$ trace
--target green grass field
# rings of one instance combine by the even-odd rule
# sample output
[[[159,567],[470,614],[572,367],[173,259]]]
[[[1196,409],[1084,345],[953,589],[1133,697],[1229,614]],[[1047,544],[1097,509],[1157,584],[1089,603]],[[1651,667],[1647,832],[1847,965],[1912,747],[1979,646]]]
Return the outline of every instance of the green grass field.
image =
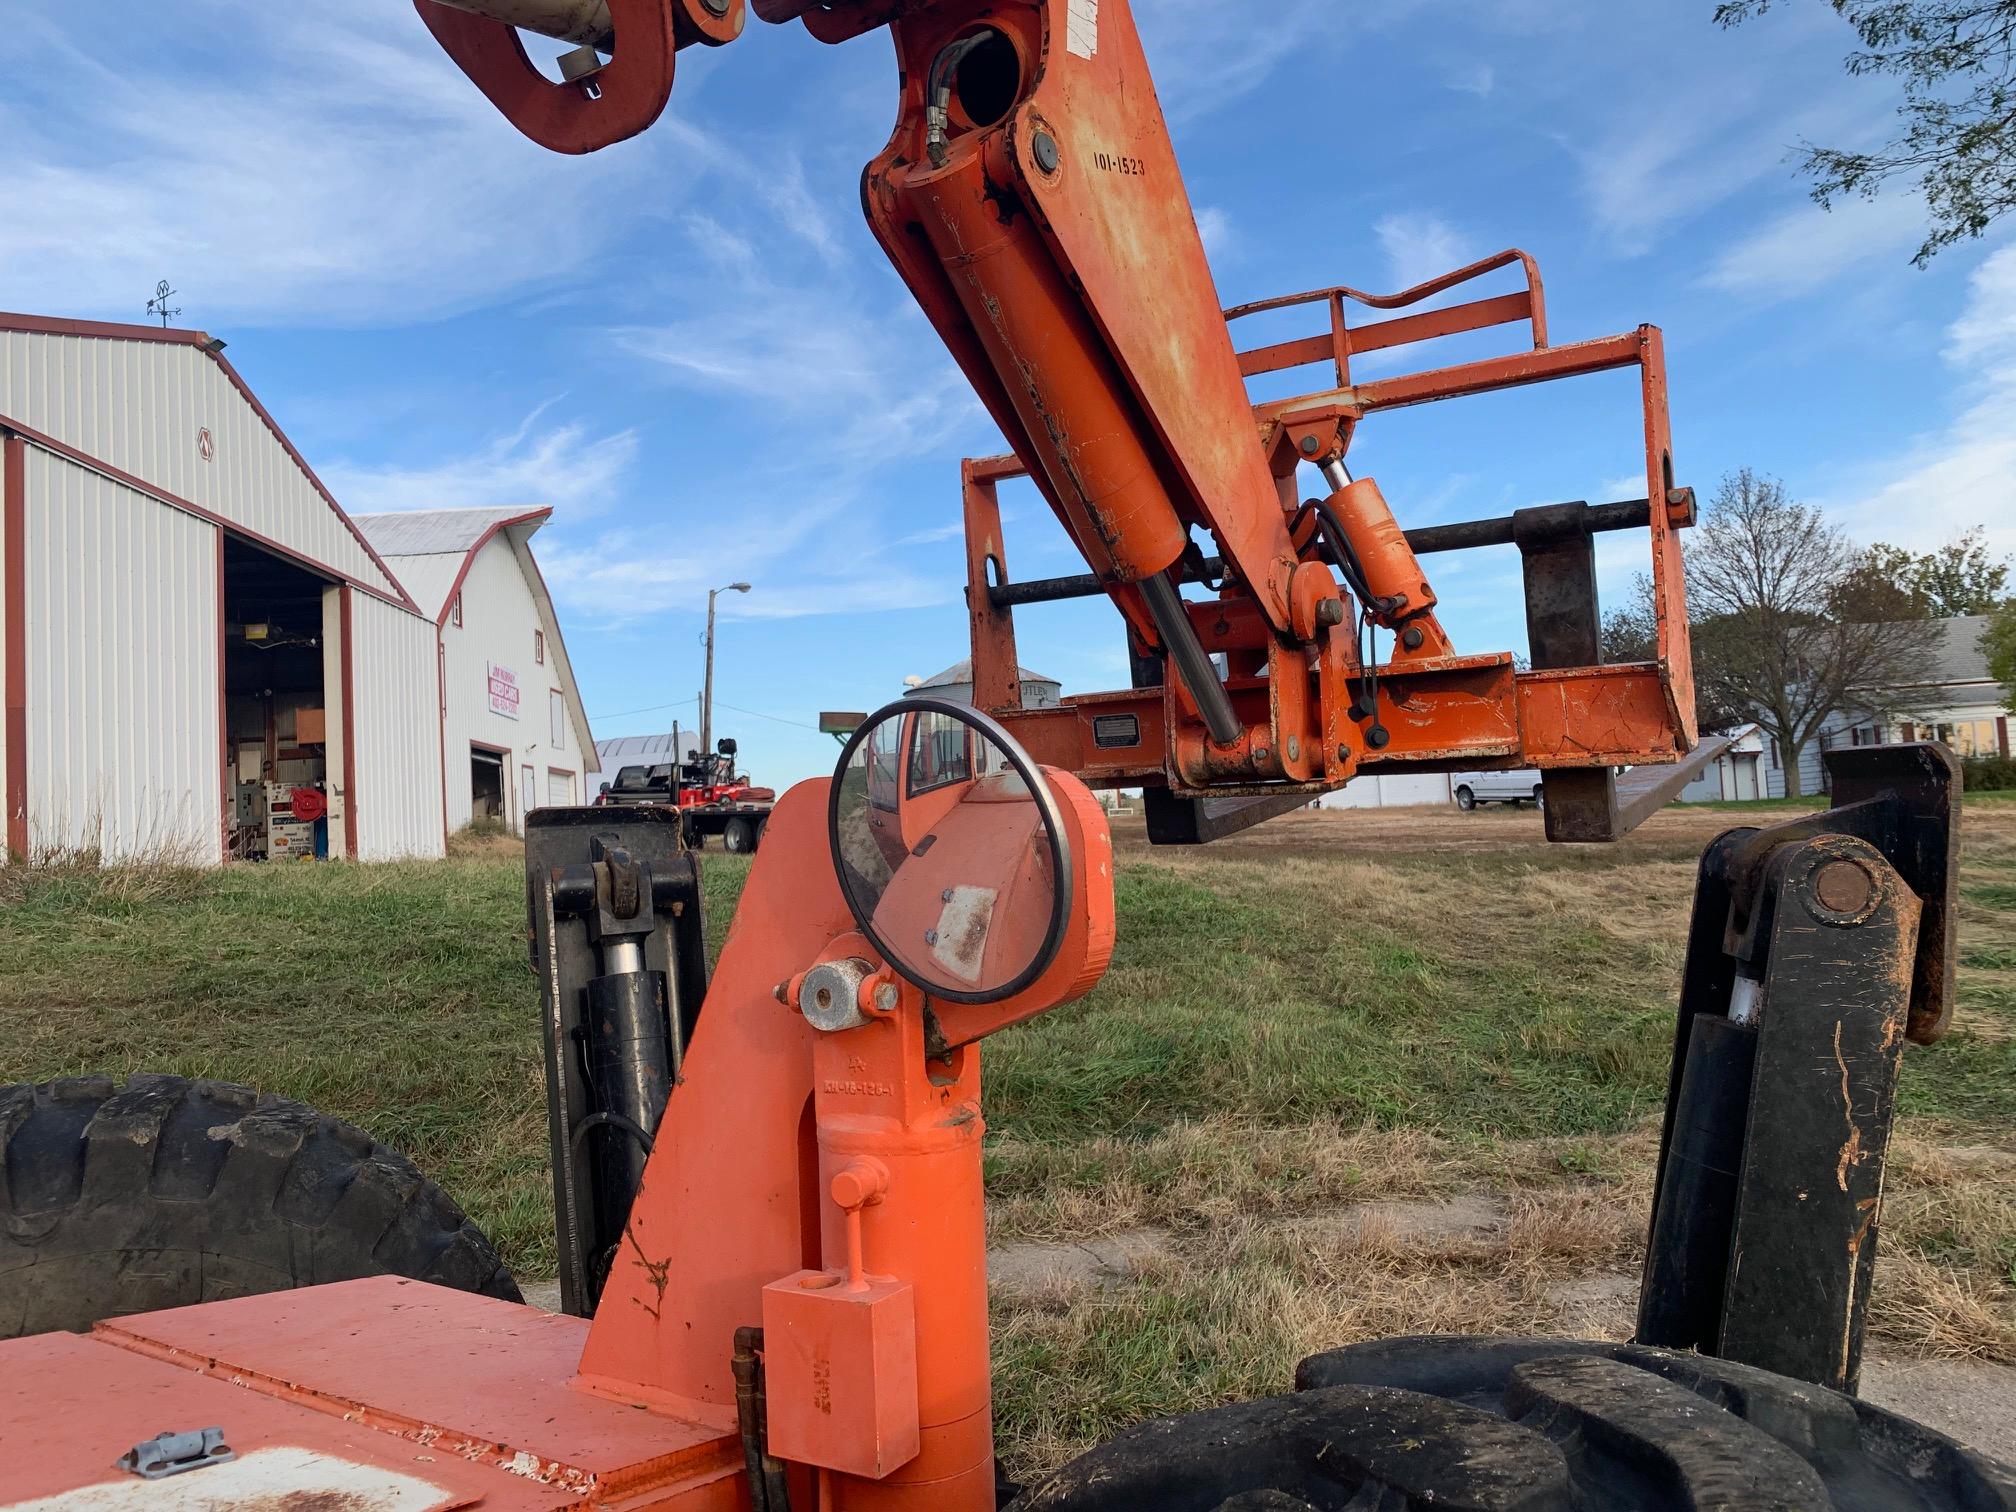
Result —
[[[1709,836],[1743,816],[1675,809],[1616,847],[1546,848],[1531,813],[1296,815],[1207,851],[1151,851],[1132,830],[1119,833],[1119,947],[1107,978],[1087,1000],[989,1041],[986,1051],[989,1186],[997,1242],[1153,1232],[1167,1239],[1133,1282],[996,1302],[1002,1432],[1013,1464],[1038,1467],[1138,1416],[1282,1387],[1295,1352],[1370,1333],[1424,1327],[1565,1327],[1548,1275],[1633,1264],[1653,1120],[1661,1103],[1693,862]],[[0,1064],[9,1080],[147,1069],[220,1077],[283,1093],[357,1122],[438,1176],[526,1278],[554,1268],[534,985],[525,961],[519,857],[495,845],[459,860],[398,865],[0,872]],[[2016,805],[1969,802],[1959,1027],[1943,1045],[1909,1055],[1901,1103],[1907,1145],[1884,1242],[1893,1289],[1878,1324],[1903,1346],[2016,1359],[2016,1196],[2005,1164],[1979,1179],[1938,1165],[1947,1148],[2016,1147]],[[1494,1192],[1512,1217],[1489,1252],[1368,1238],[1295,1239],[1296,1227],[1361,1200],[1474,1191]],[[715,851],[706,856],[709,935],[718,947],[749,866]]]

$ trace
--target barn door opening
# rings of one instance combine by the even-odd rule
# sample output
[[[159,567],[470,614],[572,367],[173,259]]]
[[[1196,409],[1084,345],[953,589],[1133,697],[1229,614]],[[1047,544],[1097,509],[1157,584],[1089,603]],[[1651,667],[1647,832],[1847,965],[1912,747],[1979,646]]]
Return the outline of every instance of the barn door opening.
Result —
[[[325,597],[333,587],[329,580],[227,533],[223,546],[223,753],[227,798],[227,854],[236,859],[287,860],[328,856],[332,740],[336,738],[326,683]]]
[[[505,754],[473,744],[470,752],[471,820],[473,825],[489,827],[509,827],[506,799]]]

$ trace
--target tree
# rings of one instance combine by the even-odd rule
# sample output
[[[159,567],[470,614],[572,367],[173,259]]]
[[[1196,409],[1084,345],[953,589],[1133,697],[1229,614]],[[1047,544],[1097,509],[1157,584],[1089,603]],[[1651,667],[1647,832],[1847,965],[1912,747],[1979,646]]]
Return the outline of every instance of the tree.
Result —
[[[1802,170],[1815,177],[1814,198],[1824,206],[1849,193],[1872,199],[1893,178],[1915,178],[1931,215],[1931,225],[1913,260],[1922,268],[1944,247],[1980,234],[2016,205],[2016,0],[1826,0],[1854,30],[1862,46],[1843,60],[1850,75],[1889,75],[1901,80],[1905,98],[1897,110],[1902,124],[1891,139],[1867,152],[1803,145]],[[1770,9],[1777,0],[1721,0],[1714,16],[1725,27],[1738,25]]]
[[[1926,621],[1865,621],[1836,611],[1863,556],[1817,510],[1790,500],[1782,483],[1744,468],[1725,477],[1686,550],[1689,595],[1697,620],[1696,677],[1705,705],[1741,708],[1775,744],[1790,796],[1801,794],[1797,757],[1832,713],[1845,710],[1882,716],[1899,689],[1922,680],[1935,633]]]
[[[1860,552],[1830,596],[1829,613],[1865,622],[1920,620],[1932,618],[1932,603],[1917,585],[1919,558],[1901,547],[1878,543]]]
[[[1991,613],[2005,598],[2010,570],[2009,561],[1990,556],[1982,527],[1976,527],[1931,552],[1919,554],[1881,542],[1864,550],[1839,585],[1829,608],[1836,614],[1865,621],[1943,618]]]
[[[1915,559],[1911,579],[1914,589],[1926,598],[1933,618],[1994,613],[2007,596],[2010,561],[1990,557],[1981,527],[1976,527],[1938,549]]]
[[[2012,707],[2016,707],[2016,599],[2010,599],[1998,608],[1980,638],[1979,645],[1987,660],[1990,673],[2002,686],[2005,698]]]
[[[1638,574],[1626,603],[1604,615],[1600,629],[1599,654],[1604,664],[1650,662],[1656,658],[1656,616],[1653,586],[1649,575]],[[1690,602],[1690,630],[1696,674],[1696,713],[1699,730],[1712,734],[1730,733],[1753,721],[1747,703],[1728,701],[1725,690],[1716,679],[1703,679],[1699,673],[1705,657],[1712,657],[1720,628],[1719,621],[1695,614]]]

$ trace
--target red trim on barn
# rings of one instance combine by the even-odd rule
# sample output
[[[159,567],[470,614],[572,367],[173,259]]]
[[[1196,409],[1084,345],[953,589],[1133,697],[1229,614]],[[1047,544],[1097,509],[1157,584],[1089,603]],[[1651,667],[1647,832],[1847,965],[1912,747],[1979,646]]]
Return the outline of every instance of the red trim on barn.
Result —
[[[518,516],[500,520],[490,525],[464,554],[462,561],[437,618],[437,625],[445,626],[478,552],[502,531],[511,527],[544,521],[552,515],[552,507],[542,507]]]
[[[157,344],[194,347],[212,360],[262,421],[277,442],[397,592],[393,600],[418,612],[418,606],[372,547],[228,359],[207,345],[212,339],[207,332],[120,323],[84,321],[0,311],[0,331],[142,341]],[[358,583],[369,591],[377,591],[373,585]]]
[[[358,848],[358,782],[355,754],[355,731],[358,709],[354,671],[352,599],[353,586],[346,582],[339,587],[340,672],[343,694],[342,746],[344,759],[344,850],[349,859],[356,859]]]
[[[163,504],[208,522],[289,561],[299,564],[334,582],[350,585],[393,606],[422,614],[401,586],[398,595],[361,581],[337,567],[313,558],[187,499],[182,498],[79,449],[4,415],[0,415],[0,427],[17,433],[36,446],[92,470]]]
[[[220,764],[220,864],[230,860],[230,839],[235,809],[236,752],[230,739],[226,664],[229,642],[227,620],[225,568],[225,532],[219,528],[215,533],[217,586],[217,643],[218,647],[217,686]]]
[[[445,727],[447,715],[447,680],[444,642],[441,628],[437,625],[437,741],[439,748],[442,782],[442,805],[444,852],[450,837],[448,813],[448,773],[445,744]]]
[[[4,562],[6,649],[4,674],[6,735],[5,790],[7,851],[16,858],[27,860],[30,845],[28,827],[27,619],[25,597],[26,559],[25,526],[25,441],[11,433],[4,439],[4,458],[0,458],[0,562]]]

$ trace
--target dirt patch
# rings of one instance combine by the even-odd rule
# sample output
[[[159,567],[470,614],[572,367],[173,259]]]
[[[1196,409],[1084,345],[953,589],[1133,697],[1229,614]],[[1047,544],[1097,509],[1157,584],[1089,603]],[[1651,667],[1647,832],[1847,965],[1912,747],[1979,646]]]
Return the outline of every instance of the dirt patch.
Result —
[[[989,1292],[999,1295],[1024,1295],[1083,1287],[1110,1285],[1133,1276],[1148,1262],[1172,1254],[1172,1236],[1160,1230],[1144,1229],[1073,1243],[1035,1241],[1003,1245],[988,1251]]]
[[[1549,1285],[1544,1292],[1545,1301],[1557,1311],[1559,1333],[1565,1337],[1605,1340],[1627,1340],[1634,1332],[1639,1293],[1639,1277],[1634,1273],[1602,1272],[1568,1278]]]
[[[2007,1460],[2011,1450],[2011,1425],[2016,1423],[2016,1368],[1972,1361],[1871,1359],[1864,1364],[1860,1395],[1864,1400],[1922,1423],[1985,1453]]]
[[[1347,1241],[1403,1251],[1410,1244],[1439,1249],[1471,1242],[1484,1242],[1502,1239],[1511,1222],[1507,1207],[1497,1199],[1484,1193],[1467,1193],[1440,1200],[1370,1202],[1357,1204],[1342,1211],[1292,1220],[1287,1231],[1322,1241]]]

